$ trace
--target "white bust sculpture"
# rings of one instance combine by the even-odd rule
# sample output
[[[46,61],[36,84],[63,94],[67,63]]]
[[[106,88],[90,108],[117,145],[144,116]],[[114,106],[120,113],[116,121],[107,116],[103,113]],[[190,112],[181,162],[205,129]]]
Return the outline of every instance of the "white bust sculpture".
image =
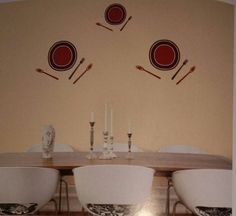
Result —
[[[43,158],[52,158],[52,154],[54,146],[55,136],[55,130],[52,125],[48,125],[43,128],[42,145]]]

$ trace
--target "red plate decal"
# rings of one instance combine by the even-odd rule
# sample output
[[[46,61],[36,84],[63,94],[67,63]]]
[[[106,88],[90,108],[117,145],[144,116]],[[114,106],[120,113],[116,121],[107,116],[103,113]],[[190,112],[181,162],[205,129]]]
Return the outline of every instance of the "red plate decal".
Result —
[[[105,18],[106,22],[112,25],[118,25],[124,22],[124,21],[126,17],[126,9],[120,4],[114,3],[116,4],[113,4],[107,7],[105,11]]]
[[[77,52],[75,47],[71,42],[67,41],[57,41],[59,42],[54,43],[50,49],[48,55],[48,62],[52,69],[59,71],[64,71],[69,69],[73,67],[77,59]]]
[[[162,70],[170,70],[174,68],[178,65],[180,58],[180,54],[179,49],[175,43],[169,40],[157,40],[151,47],[149,53],[149,58],[152,65],[156,68]]]

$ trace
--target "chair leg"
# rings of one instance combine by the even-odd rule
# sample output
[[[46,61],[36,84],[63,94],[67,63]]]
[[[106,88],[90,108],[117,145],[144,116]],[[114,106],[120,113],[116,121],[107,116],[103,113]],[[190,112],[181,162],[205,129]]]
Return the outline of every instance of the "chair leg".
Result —
[[[83,206],[81,211],[83,216],[85,215],[85,212]]]
[[[53,202],[55,210],[55,215],[59,214],[58,213],[58,210],[57,201],[53,198],[48,202]],[[33,214],[38,215],[40,214],[40,213],[39,209],[36,213]]]
[[[85,210],[83,206],[81,211],[83,216],[94,216],[92,214],[86,211]]]
[[[176,214],[176,208],[178,204],[182,204],[183,205],[181,201],[176,201],[174,204],[172,214],[172,216],[175,216]]]
[[[179,200],[175,202],[173,208],[172,216],[175,216],[176,214],[176,208],[178,204],[181,204],[182,205],[191,212],[191,215],[195,215],[183,204],[185,203],[183,203]]]
[[[171,178],[168,178],[167,192],[166,205],[166,216],[169,216],[170,214],[170,188],[174,186],[173,185]]]
[[[50,201],[54,203],[55,211],[56,216],[58,213],[58,208],[57,203],[55,199],[51,199]]]
[[[70,215],[69,200],[68,184],[61,176],[60,178],[59,193],[59,211],[61,214],[62,210],[62,184],[63,182],[65,186],[66,198],[67,208],[67,212],[68,216]]]
[[[59,213],[61,213],[61,204],[62,190],[62,177],[60,177],[59,186]]]
[[[67,212],[68,216],[70,215],[69,199],[68,184],[64,179],[63,179],[61,179],[61,182],[63,182],[65,186],[66,194],[66,198],[67,208]]]

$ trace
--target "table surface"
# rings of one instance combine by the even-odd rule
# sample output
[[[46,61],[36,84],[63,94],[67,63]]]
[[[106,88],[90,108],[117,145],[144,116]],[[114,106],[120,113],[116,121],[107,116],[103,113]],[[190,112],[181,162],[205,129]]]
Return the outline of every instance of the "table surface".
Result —
[[[89,152],[53,152],[53,159],[42,159],[42,153],[22,152],[24,153],[0,153],[0,167],[17,167],[21,166],[26,167],[46,167],[58,169],[62,174],[67,175],[72,174],[72,168],[88,165],[113,164],[140,165],[148,167],[155,169],[157,175],[161,175],[166,176],[170,175],[174,171],[186,169],[232,169],[232,161],[225,157],[217,155],[201,154],[190,154],[176,153],[142,152],[133,153],[133,159],[127,159],[126,157],[127,153],[116,153],[118,157],[114,159],[110,160],[104,160],[96,159],[90,160],[86,158]]]

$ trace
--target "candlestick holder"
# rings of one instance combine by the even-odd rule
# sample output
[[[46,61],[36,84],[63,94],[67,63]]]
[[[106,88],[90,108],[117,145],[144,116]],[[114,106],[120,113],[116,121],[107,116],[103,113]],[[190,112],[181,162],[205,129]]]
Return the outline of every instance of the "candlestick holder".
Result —
[[[114,137],[112,136],[110,136],[110,143],[109,154],[111,158],[115,158],[118,156],[112,151],[114,150],[113,145]]]
[[[94,128],[95,122],[89,122],[90,126],[90,152],[88,156],[87,154],[87,158],[89,159],[93,159],[97,158],[96,153],[95,155],[93,147],[94,143]]]
[[[108,148],[108,135],[109,135],[108,131],[104,131],[103,134],[104,138],[103,151],[101,155],[100,154],[99,159],[103,159],[105,160],[109,159],[113,159],[112,158],[109,153]]]
[[[126,157],[128,159],[133,159],[133,155],[131,151],[131,147],[132,143],[131,141],[132,133],[129,132],[127,135],[128,135],[128,153]]]

